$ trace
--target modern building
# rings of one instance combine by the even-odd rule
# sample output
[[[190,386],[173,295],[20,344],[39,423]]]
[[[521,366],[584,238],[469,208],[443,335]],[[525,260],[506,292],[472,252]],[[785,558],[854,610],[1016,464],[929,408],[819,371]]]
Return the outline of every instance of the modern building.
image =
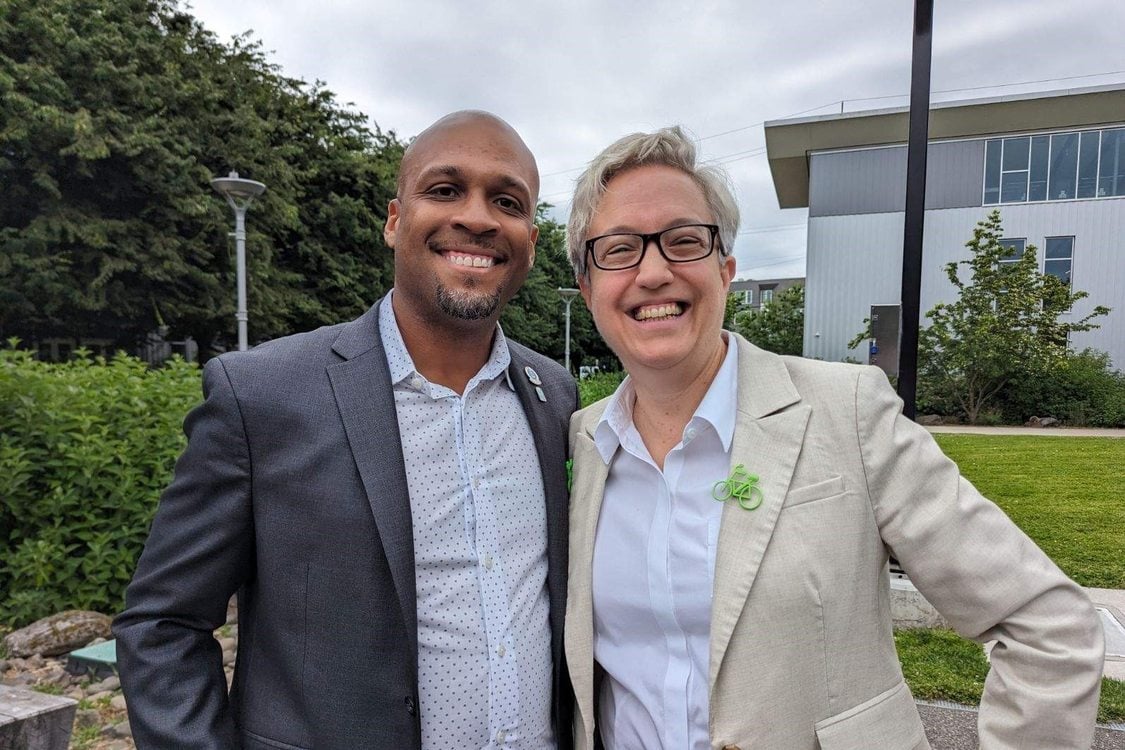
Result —
[[[775,295],[780,293],[791,287],[803,285],[806,280],[802,277],[755,280],[751,279],[745,279],[732,281],[729,291],[730,294],[741,295],[743,304],[748,307],[756,310],[770,303]]]
[[[956,292],[943,271],[946,263],[969,258],[965,246],[978,222],[998,207],[1013,259],[1034,244],[1041,269],[1090,294],[1071,313],[1077,320],[1099,303],[1113,309],[1096,330],[1072,335],[1071,348],[1108,351],[1116,368],[1125,368],[1125,85],[1046,92],[934,104],[931,110],[920,314],[942,301],[953,301]],[[868,351],[847,348],[875,305],[898,304],[900,297],[906,173],[907,107],[767,122],[765,126],[767,152],[781,208],[809,208],[804,355],[828,360],[855,359],[867,361]]]

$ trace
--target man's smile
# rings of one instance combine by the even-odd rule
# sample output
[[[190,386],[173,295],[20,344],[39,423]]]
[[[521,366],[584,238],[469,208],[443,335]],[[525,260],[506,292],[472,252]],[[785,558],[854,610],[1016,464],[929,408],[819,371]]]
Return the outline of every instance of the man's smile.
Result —
[[[453,264],[463,267],[482,268],[491,268],[498,260],[492,256],[466,253],[461,251],[447,251],[442,253],[443,257]]]

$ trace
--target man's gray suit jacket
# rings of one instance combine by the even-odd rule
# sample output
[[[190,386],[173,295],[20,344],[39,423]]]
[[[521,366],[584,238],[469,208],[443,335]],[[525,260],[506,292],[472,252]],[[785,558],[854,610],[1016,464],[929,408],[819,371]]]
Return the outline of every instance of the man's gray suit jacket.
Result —
[[[114,629],[132,731],[140,749],[420,748],[415,580],[411,513],[389,370],[378,330],[378,304],[354,321],[276,340],[242,353],[228,353],[207,363],[204,372],[204,401],[184,422],[189,441],[157,511],[148,540]],[[560,365],[512,342],[510,376],[535,438],[546,501],[554,724],[561,747],[569,747],[572,703],[561,650],[567,567],[567,427],[578,400],[575,383]],[[214,629],[224,624],[228,598],[239,593],[239,648],[229,697]],[[540,399],[524,370],[529,366],[539,374],[546,401]]]

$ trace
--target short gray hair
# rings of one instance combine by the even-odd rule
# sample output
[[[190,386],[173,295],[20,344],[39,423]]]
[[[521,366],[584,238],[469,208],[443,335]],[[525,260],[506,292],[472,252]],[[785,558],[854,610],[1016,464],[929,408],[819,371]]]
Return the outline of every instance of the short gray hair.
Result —
[[[719,228],[722,256],[732,252],[739,225],[739,211],[728,176],[720,167],[698,165],[696,146],[680,126],[671,126],[652,133],[635,133],[623,137],[608,147],[593,159],[577,181],[566,232],[568,256],[577,278],[587,274],[585,243],[590,224],[608,184],[616,175],[640,166],[659,165],[675,168],[689,175],[700,188]]]

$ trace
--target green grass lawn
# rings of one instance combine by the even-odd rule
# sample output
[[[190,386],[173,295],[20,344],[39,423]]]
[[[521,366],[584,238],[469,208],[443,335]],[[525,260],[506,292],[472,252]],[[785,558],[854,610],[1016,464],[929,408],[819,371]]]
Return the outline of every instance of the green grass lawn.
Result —
[[[962,473],[986,496],[995,502],[1075,581],[1088,587],[1125,588],[1125,439],[941,434],[934,436],[947,455],[959,464]]]
[[[942,629],[896,630],[895,639],[905,678],[916,698],[927,700],[948,700],[975,706],[979,703],[989,665],[979,644],[962,638],[952,631]],[[1125,682],[1103,678],[1098,717],[1098,721],[1104,723],[1125,721]]]
[[[1125,589],[1125,439],[941,434],[934,436],[944,451],[959,465],[963,474],[986,496],[998,504],[1068,575],[1083,586]],[[905,677],[916,698],[949,700],[977,706],[989,666],[979,645],[947,630],[896,631],[895,638]],[[1125,682],[1103,679],[1098,721],[1125,722]]]

